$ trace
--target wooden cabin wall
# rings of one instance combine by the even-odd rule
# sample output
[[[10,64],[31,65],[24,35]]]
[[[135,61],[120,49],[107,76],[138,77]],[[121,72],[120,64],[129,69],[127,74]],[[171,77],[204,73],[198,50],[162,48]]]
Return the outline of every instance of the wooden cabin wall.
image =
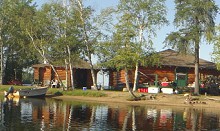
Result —
[[[34,82],[38,82],[39,80],[39,68],[37,67],[38,68],[34,68]]]
[[[48,85],[48,87],[51,83],[51,82],[53,79],[58,80],[58,79],[55,73],[50,66],[45,66],[43,67],[34,67],[34,78],[36,81],[37,82],[41,82],[43,86],[44,85]],[[93,84],[91,73],[90,69],[75,69],[74,67],[73,71],[74,77],[74,81],[76,85],[78,81],[79,83],[80,81],[80,85],[87,86],[85,87],[91,88],[91,87]],[[57,72],[59,76],[60,80],[62,80],[63,84],[66,84],[66,68],[64,67],[55,67],[55,69]],[[68,75],[67,86],[70,87],[71,85],[71,81],[70,70],[68,70]],[[96,77],[99,70],[95,70]],[[79,74],[80,74],[81,77],[79,78],[76,77],[80,77],[76,75]],[[79,80],[82,79],[83,79],[83,81]]]
[[[164,66],[160,67],[156,67],[158,68],[152,67],[139,67],[140,74],[139,77],[139,84],[145,83],[154,84],[155,78],[155,74],[159,75],[158,76],[158,82],[161,82],[165,76],[166,77],[167,77],[169,82],[177,80],[176,79],[175,76],[175,71],[176,67],[168,66]],[[121,84],[125,83],[124,75],[124,71],[121,71],[111,70],[109,76],[109,85],[115,87],[117,87]],[[201,69],[200,72],[200,79],[201,81],[205,79],[208,75],[220,76],[220,71],[208,69]],[[188,68],[188,73],[187,71],[188,79],[188,84],[192,84],[195,80],[194,68]],[[129,72],[129,80],[132,84],[133,83],[134,77],[134,70],[130,71]]]
[[[46,69],[45,73],[44,74],[44,80],[51,80],[51,68],[49,67],[44,68]]]
[[[188,79],[187,84],[193,84],[194,80],[195,82],[195,77],[194,68],[189,68],[188,71]]]
[[[168,81],[174,81],[175,79],[175,68],[173,67],[165,67],[161,68],[157,67],[159,68],[147,67],[140,67],[139,71],[141,72],[139,76],[139,83],[145,83],[154,84],[155,79],[156,80],[155,76],[157,73],[158,78],[158,82],[162,82],[165,77],[167,77]]]
[[[111,87],[114,88],[118,86],[120,86],[124,87],[125,85],[125,71],[123,70],[118,71],[114,70],[110,70],[109,73],[109,86],[113,86]],[[134,80],[134,71],[128,71],[129,79],[129,83],[132,84]]]
[[[91,88],[91,87],[93,84],[91,73],[92,72],[88,69],[73,69],[75,83],[76,85],[76,81],[77,77],[76,74],[76,70],[80,71],[78,72],[82,71],[86,71],[86,76],[87,74],[86,80],[86,84],[85,82],[86,86],[86,87]],[[59,76],[62,81],[66,81],[66,69],[64,68],[59,67],[59,68],[57,67],[56,69]],[[70,86],[72,86],[70,81],[71,79],[70,74],[70,70],[68,70],[68,84],[67,82],[68,86],[67,84],[68,88]],[[94,72],[97,74],[97,71]]]
[[[116,72],[117,71],[109,70],[109,84],[107,85],[112,86],[117,85],[116,81],[117,82],[115,79],[117,79],[116,75]]]
[[[115,70],[111,70],[109,73],[109,85],[113,87],[111,88],[113,88],[117,87],[120,81],[119,72]]]
[[[66,72],[65,68],[57,67],[55,68],[61,80],[66,80]],[[58,79],[56,75],[55,74],[55,79]]]
[[[51,67],[45,67],[45,70],[43,78],[44,76],[43,81],[43,83],[41,83],[45,86],[49,86],[51,81]]]
[[[60,78],[61,81],[62,79],[63,84],[66,84],[66,69],[63,67],[57,67],[55,68]],[[68,73],[67,83],[67,87],[71,86],[70,85],[70,71],[69,69],[67,73]],[[55,74],[55,79],[58,79],[56,75]]]
[[[174,81],[175,79],[175,68],[173,67],[156,68],[146,67],[140,67],[139,70],[141,72],[139,76],[139,83],[145,83],[154,84],[155,78],[155,74],[159,75],[158,76],[158,80],[159,82],[162,81],[163,78],[166,77],[168,78],[168,81]],[[124,72],[125,73],[122,69],[121,71],[111,71],[109,77],[110,75],[109,81],[109,85],[115,87],[116,87],[121,84],[124,84],[125,82]],[[129,81],[132,85],[133,84],[134,78],[134,70],[128,72],[129,76]]]

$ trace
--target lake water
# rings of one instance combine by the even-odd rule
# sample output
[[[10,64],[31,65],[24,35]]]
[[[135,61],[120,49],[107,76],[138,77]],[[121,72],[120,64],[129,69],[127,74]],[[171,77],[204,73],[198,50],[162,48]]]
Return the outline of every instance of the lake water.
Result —
[[[167,131],[183,131],[188,130],[193,131],[220,130],[220,111],[211,108],[209,109],[195,109],[192,107],[181,107],[177,108],[162,106],[161,107],[155,106],[145,105],[135,106],[121,105],[116,103],[108,105],[109,104],[102,104],[81,102],[72,100],[73,101],[66,101],[58,100],[50,98],[42,99],[33,99],[25,98],[27,99],[1,100],[0,111],[0,131],[153,131],[151,130],[160,131],[160,130]]]

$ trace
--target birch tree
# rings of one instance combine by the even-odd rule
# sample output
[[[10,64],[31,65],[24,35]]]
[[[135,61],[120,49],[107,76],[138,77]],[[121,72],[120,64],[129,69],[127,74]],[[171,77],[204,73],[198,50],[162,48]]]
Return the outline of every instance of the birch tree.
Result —
[[[131,0],[121,0],[119,5],[118,8],[118,12],[123,13],[121,14],[128,15],[126,19],[130,19],[131,23],[130,29],[131,28],[133,28],[135,32],[134,36],[131,40],[135,42],[137,44],[136,49],[136,53],[135,72],[133,90],[134,92],[137,88],[138,82],[138,76],[139,66],[142,65],[146,65],[146,61],[144,57],[145,52],[151,53],[153,52],[152,48],[152,44],[153,44],[152,40],[156,35],[156,30],[160,28],[163,25],[168,23],[167,19],[165,18],[166,14],[165,0],[148,0],[150,1],[142,0],[137,1]]]
[[[111,33],[113,34],[107,42],[103,42],[100,51],[103,54],[100,57],[104,63],[104,65],[116,68],[118,70],[123,70],[125,73],[125,84],[127,89],[132,96],[136,98],[135,94],[133,93],[137,88],[138,82],[138,78],[139,66],[152,65],[156,63],[158,59],[154,56],[154,50],[152,47],[153,43],[152,39],[156,36],[156,29],[160,29],[161,26],[168,23],[165,17],[166,11],[164,0],[151,0],[147,1],[143,0],[136,1],[132,0],[121,0],[115,9],[116,10],[108,9],[104,10],[102,13],[108,17],[107,12],[112,12],[111,15],[115,16],[116,20],[114,21],[115,23],[113,27],[115,29]],[[130,83],[132,83],[130,79],[130,73],[135,67],[135,72],[133,90],[130,86]],[[107,20],[106,18],[103,20]]]
[[[61,84],[62,87],[63,85],[63,84],[57,72],[54,67],[53,59],[51,58],[57,58],[56,54],[57,55],[58,54],[56,51],[57,48],[53,48],[57,46],[56,43],[56,33],[57,29],[55,24],[53,22],[54,19],[58,19],[58,17],[54,17],[55,13],[50,11],[52,6],[45,4],[42,8],[42,10],[38,10],[33,16],[32,18],[28,19],[22,23],[24,32],[27,34],[27,38],[29,38],[31,43],[30,48],[35,50],[35,51],[44,63],[48,63],[52,68],[55,73],[56,77],[57,75],[58,80]]]
[[[58,2],[56,3],[47,4],[43,5],[42,9],[37,11],[36,15],[34,16],[32,20],[29,21],[29,24],[25,24],[24,26],[29,37],[35,50],[39,53],[42,59],[51,66],[63,88],[64,90],[64,86],[62,82],[59,77],[59,76],[54,67],[54,63],[55,64],[63,65],[63,63],[68,64],[67,71],[70,69],[71,83],[73,90],[74,88],[74,83],[72,67],[73,59],[76,61],[79,59],[79,52],[78,48],[80,48],[80,45],[78,39],[78,31],[76,27],[74,13],[68,10],[68,8],[61,3]],[[67,77],[65,82],[68,82],[68,77]],[[65,75],[67,76],[69,75],[67,74]]]
[[[94,65],[92,59],[92,58],[95,54],[95,48],[97,44],[97,40],[100,35],[100,32],[96,26],[95,23],[93,15],[94,11],[91,7],[87,6],[88,7],[84,6],[84,4],[82,0],[70,0],[71,2],[71,8],[73,8],[75,10],[76,14],[78,17],[77,21],[78,23],[78,28],[80,31],[80,37],[81,35],[80,41],[81,41],[83,46],[81,49],[82,53],[81,54],[88,62],[90,66],[92,78],[94,88],[97,89],[96,73],[94,69]]]

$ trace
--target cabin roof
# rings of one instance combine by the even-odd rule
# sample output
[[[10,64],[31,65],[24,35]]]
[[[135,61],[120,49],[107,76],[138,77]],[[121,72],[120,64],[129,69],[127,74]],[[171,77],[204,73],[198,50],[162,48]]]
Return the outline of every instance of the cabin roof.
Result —
[[[90,67],[89,63],[81,59],[80,60],[73,62],[72,65],[73,68],[82,69],[90,69]],[[49,64],[36,64],[31,67],[47,67],[51,65]],[[54,67],[65,67],[65,65],[54,65]],[[97,69],[96,66],[95,69]]]
[[[187,67],[191,67],[193,68],[195,67],[194,60],[195,60],[194,55],[182,54],[170,49],[168,49],[160,52],[159,53],[161,59],[160,60],[161,65],[168,66]],[[214,69],[216,69],[216,64],[212,62],[202,59],[199,59],[199,64],[200,64],[199,68]]]

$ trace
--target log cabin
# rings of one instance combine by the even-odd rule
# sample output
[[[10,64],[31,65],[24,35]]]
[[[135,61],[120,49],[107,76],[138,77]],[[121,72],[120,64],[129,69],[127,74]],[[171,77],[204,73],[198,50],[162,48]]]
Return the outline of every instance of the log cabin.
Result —
[[[157,53],[160,55],[160,61],[158,65],[153,66],[149,67],[141,66],[139,68],[139,75],[138,82],[139,86],[147,84],[148,85],[161,85],[161,82],[169,82],[167,83],[175,82],[178,88],[179,87],[184,87],[193,85],[195,78],[194,69],[194,56],[192,55],[184,55],[170,49],[168,49]],[[215,63],[203,59],[199,59],[200,64],[199,69],[199,78],[201,82],[205,80],[207,77],[212,76],[218,76],[220,75],[220,71],[217,70]],[[109,85],[113,87],[114,88],[121,90],[121,88],[125,87],[124,71],[123,70],[119,71],[114,70],[110,70],[109,79]],[[128,72],[129,76],[129,81],[132,86],[134,79],[134,70],[131,70]]]
[[[80,88],[84,87],[91,88],[92,84],[93,85],[90,67],[89,63],[83,60],[78,60],[80,61],[75,62],[72,64],[73,72],[74,84],[76,88]],[[32,66],[34,70],[34,82],[39,84],[43,86],[51,86],[51,81],[54,80],[58,80],[58,78],[52,68],[50,64],[36,64]],[[66,72],[66,66],[54,65],[54,67],[59,76],[59,77],[62,82],[66,87],[70,87],[71,85],[70,78],[71,80],[70,73],[70,69],[68,68]],[[96,68],[95,70],[95,74],[97,77],[98,68]]]

